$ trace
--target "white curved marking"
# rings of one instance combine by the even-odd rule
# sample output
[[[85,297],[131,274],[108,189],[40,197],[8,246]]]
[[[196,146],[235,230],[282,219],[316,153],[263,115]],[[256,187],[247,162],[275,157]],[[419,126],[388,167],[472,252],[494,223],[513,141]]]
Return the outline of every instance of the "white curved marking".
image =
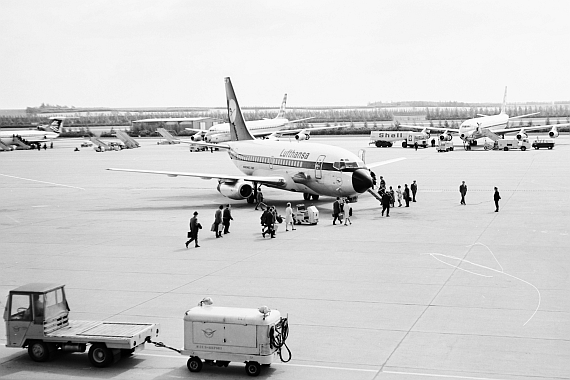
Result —
[[[524,326],[534,317],[538,310],[540,306],[541,302],[541,295],[539,289],[535,286],[527,281],[515,276],[505,272],[503,268],[496,258],[492,251],[485,245],[481,243],[476,243],[470,246],[477,245],[481,245],[485,247],[491,254],[501,269],[499,270],[493,268],[478,264],[472,262],[464,259],[452,256],[436,253],[423,253],[429,255],[439,261],[456,269],[461,270],[465,272],[484,277],[493,277],[481,274],[480,274],[463,269],[458,266],[454,266],[440,259],[436,256],[444,257],[457,260],[485,269],[502,274],[520,281],[532,287],[537,291],[538,295],[538,303],[536,308],[530,317],[523,325]]]

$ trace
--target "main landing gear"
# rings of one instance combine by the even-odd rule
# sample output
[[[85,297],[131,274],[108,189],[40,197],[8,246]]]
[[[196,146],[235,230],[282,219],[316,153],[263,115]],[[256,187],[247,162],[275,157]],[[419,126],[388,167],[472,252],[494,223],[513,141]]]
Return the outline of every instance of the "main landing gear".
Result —
[[[317,194],[303,193],[303,196],[304,200],[308,201],[311,200],[311,197],[314,201],[318,201],[319,197],[319,195]]]

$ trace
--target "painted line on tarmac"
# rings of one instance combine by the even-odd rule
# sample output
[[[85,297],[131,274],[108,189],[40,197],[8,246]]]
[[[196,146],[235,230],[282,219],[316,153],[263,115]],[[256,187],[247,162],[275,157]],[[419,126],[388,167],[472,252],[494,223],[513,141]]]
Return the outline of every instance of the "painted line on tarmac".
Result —
[[[326,366],[310,365],[283,363],[278,363],[276,362],[271,365],[299,367],[308,368],[339,370],[351,371],[362,372],[372,372],[376,373],[378,370],[365,369],[353,368],[340,367]],[[137,356],[144,356],[164,358],[170,358],[187,360],[187,357],[183,356],[166,355],[154,354],[148,354],[137,354]]]
[[[470,271],[460,267],[459,266],[462,262],[470,264],[480,268],[486,269],[494,272],[502,274],[520,281],[530,286],[535,289],[538,295],[538,302],[536,307],[533,313],[523,325],[524,326],[534,317],[540,307],[541,303],[541,294],[538,288],[534,285],[529,282],[518,277],[505,272],[502,266],[499,262],[494,254],[489,247],[481,243],[476,243],[469,246],[471,247],[477,245],[485,247],[493,257],[495,261],[499,266],[500,270],[495,269],[484,265],[477,264],[473,262],[458,257],[437,253],[422,253],[429,255],[438,261],[453,268],[475,275],[492,278],[494,276],[490,276]],[[443,257],[460,261],[458,265],[453,265],[439,258],[439,257]]]
[[[401,375],[412,375],[426,377],[430,377],[453,378],[459,379],[480,380],[504,380],[499,378],[477,377],[468,376],[454,375],[436,374],[424,373],[406,372],[394,371],[385,371],[385,370],[381,372],[383,373]]]
[[[18,179],[35,182],[47,184],[64,187],[72,188],[76,189],[85,190],[84,188],[67,185],[60,184],[49,182],[31,179],[14,176],[2,174],[0,174],[0,176],[3,176]]]

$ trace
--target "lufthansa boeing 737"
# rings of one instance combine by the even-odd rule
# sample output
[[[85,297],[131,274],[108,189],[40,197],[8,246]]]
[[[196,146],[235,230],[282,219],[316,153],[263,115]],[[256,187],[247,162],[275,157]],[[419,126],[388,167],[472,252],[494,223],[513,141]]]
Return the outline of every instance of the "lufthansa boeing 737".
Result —
[[[313,143],[298,144],[298,142],[255,139],[248,129],[242,115],[230,78],[225,78],[229,122],[231,141],[223,144],[205,144],[227,150],[230,158],[243,175],[232,175],[205,173],[159,171],[109,168],[108,170],[194,177],[205,179],[218,179],[217,189],[223,195],[231,199],[240,200],[246,199],[252,203],[259,185],[295,192],[303,193],[306,200],[311,198],[317,200],[319,196],[344,197],[356,202],[359,195],[371,189],[373,185],[370,168],[398,161],[405,158],[400,158],[376,163],[366,166],[359,157],[345,149],[329,145]]]

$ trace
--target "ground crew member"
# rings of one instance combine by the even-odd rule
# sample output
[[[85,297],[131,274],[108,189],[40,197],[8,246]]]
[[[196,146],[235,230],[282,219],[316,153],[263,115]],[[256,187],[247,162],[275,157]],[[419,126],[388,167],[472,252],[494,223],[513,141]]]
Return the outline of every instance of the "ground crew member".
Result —
[[[499,201],[501,198],[497,187],[494,187],[494,200],[496,208],[495,212],[499,212]]]
[[[415,202],[416,202],[415,196],[416,198],[417,186],[416,181],[415,179],[411,185],[412,197],[412,201]]]
[[[227,204],[223,212],[223,218],[224,234],[228,234],[229,233],[230,221],[234,219],[233,218],[231,215],[230,205],[228,204]]]
[[[467,187],[464,180],[462,183],[459,188],[459,191],[461,195],[461,203],[462,205],[466,205],[465,200],[465,196],[467,192]]]

